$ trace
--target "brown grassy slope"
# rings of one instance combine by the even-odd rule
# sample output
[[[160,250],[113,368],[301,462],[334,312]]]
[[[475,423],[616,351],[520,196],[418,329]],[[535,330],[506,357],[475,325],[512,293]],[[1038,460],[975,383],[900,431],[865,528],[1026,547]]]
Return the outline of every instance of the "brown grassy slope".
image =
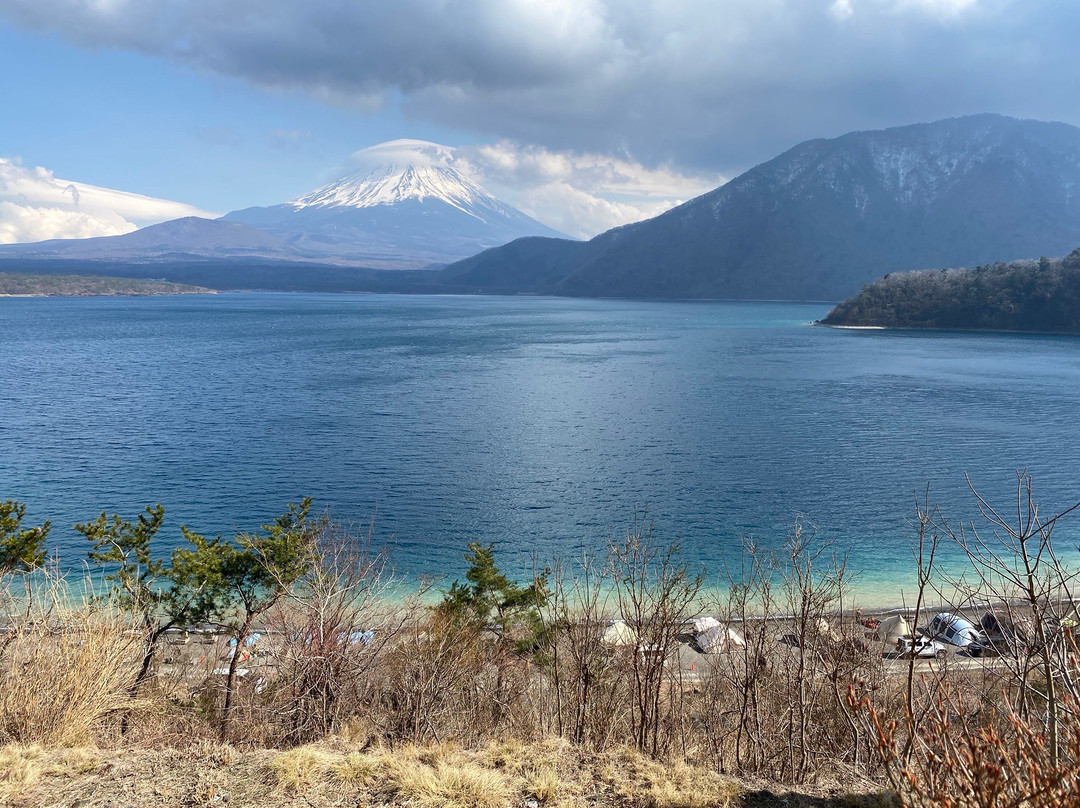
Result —
[[[583,752],[562,741],[494,743],[474,752],[446,745],[360,752],[340,738],[283,752],[271,750],[242,751],[230,746],[204,742],[182,752],[174,749],[44,749],[34,746],[10,746],[0,749],[0,805],[10,808],[160,806],[213,806],[283,808],[287,806],[406,806],[418,808],[499,808],[503,806],[579,808],[616,805],[620,808],[705,808],[710,805],[737,808],[828,808],[876,808],[893,804],[884,794],[778,795],[699,768],[658,763],[625,748],[600,754]]]

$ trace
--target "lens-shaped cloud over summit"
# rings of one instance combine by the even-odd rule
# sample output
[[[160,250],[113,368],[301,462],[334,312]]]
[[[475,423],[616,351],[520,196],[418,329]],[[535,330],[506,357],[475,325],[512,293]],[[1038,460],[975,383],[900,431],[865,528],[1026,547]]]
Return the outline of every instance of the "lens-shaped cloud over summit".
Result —
[[[358,171],[371,170],[385,166],[451,167],[455,160],[455,148],[427,141],[412,139],[396,139],[364,148],[353,153],[347,160],[347,166]]]

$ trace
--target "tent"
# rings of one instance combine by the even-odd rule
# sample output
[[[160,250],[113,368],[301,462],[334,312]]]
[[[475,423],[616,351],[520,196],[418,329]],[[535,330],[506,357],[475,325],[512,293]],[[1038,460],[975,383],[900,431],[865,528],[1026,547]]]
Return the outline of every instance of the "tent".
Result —
[[[815,623],[815,629],[818,635],[834,642],[840,641],[841,637],[833,629],[827,620],[823,618],[818,618]]]
[[[261,639],[261,633],[256,632],[247,637],[244,642],[245,647],[251,647]],[[233,638],[228,641],[228,646],[233,647],[237,646],[237,640]]]
[[[1011,611],[1003,614],[993,610],[988,610],[981,616],[980,627],[991,642],[997,642],[1014,643],[1018,645],[1029,644],[1034,633],[1030,619],[1026,616],[1018,614],[1014,616]]]
[[[375,637],[375,629],[359,630],[351,632],[348,637],[348,645],[354,645],[361,644],[366,646],[371,644]]]
[[[700,635],[709,630],[715,628],[720,627],[721,623],[716,619],[710,616],[694,618],[691,622],[692,628],[692,632],[695,636]]]
[[[616,620],[611,623],[605,631],[601,640],[604,644],[617,647],[635,645],[636,641],[635,631],[628,624],[621,620]]]
[[[733,629],[716,621],[716,625],[697,635],[696,640],[698,646],[703,653],[717,653],[736,647],[745,647],[745,641],[741,635]]]
[[[912,632],[911,626],[902,614],[895,614],[883,619],[875,633],[875,637],[887,643],[895,642],[895,640],[902,636],[910,636]]]

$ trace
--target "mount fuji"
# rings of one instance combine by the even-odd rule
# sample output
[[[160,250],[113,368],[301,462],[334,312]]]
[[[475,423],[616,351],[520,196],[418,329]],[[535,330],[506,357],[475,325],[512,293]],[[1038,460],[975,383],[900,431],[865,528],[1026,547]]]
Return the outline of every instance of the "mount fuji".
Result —
[[[524,236],[566,237],[494,197],[450,165],[451,149],[425,141],[398,140],[375,146],[358,153],[368,165],[289,202],[268,207],[254,207],[228,213],[221,221],[247,224],[272,235],[302,256],[362,262],[368,268],[408,269],[448,263]]]
[[[0,259],[170,264],[180,262],[265,261],[385,270],[433,269],[528,235],[567,238],[486,192],[452,166],[453,149],[426,141],[398,140],[365,149],[352,157],[364,167],[284,204],[234,211],[216,220],[191,217],[164,222],[125,235],[0,245]]]

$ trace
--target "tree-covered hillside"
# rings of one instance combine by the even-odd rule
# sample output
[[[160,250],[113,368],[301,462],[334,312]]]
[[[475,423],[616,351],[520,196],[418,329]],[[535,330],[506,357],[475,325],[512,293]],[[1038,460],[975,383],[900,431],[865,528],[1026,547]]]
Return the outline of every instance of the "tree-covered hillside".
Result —
[[[890,274],[865,286],[857,295],[837,305],[821,322],[827,325],[872,326],[911,328],[998,330],[1061,333],[1080,333],[1080,251],[1079,247],[1064,258],[1029,260],[978,266],[971,268],[916,271]]]
[[[148,295],[210,293],[211,289],[166,281],[100,276],[0,273],[0,295],[21,296],[101,296],[105,295],[136,296]]]

